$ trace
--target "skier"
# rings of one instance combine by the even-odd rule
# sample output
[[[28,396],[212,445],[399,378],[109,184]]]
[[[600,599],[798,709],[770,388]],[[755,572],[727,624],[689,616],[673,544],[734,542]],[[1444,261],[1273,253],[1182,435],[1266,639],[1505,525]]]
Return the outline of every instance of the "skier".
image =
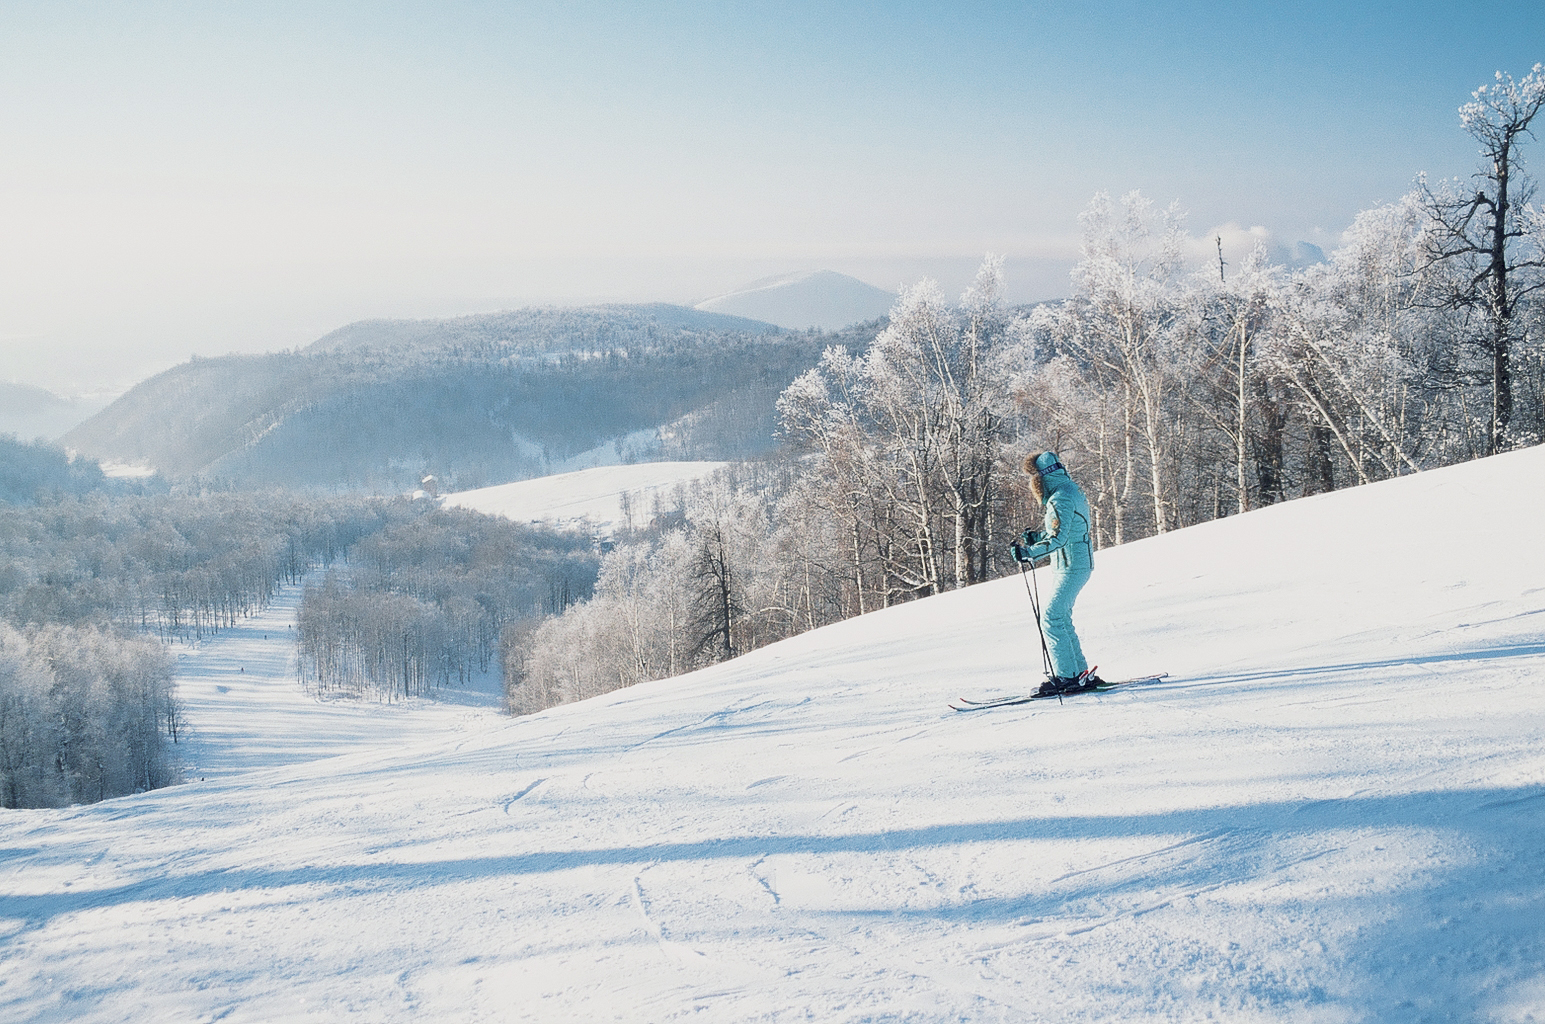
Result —
[[[1048,696],[1096,688],[1104,683],[1090,671],[1070,616],[1076,598],[1092,574],[1091,512],[1085,495],[1068,474],[1055,453],[1048,451],[1025,458],[1024,467],[1033,495],[1042,506],[1044,531],[1027,529],[1011,548],[1012,556],[1020,563],[1030,563],[1051,556],[1052,583],[1042,610],[1041,622],[1053,675],[1042,685],[1036,696]]]

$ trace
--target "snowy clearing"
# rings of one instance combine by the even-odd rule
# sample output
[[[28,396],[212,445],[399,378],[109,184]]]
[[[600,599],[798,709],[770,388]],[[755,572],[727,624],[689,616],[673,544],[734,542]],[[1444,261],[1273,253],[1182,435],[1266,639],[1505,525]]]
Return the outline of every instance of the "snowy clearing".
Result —
[[[99,463],[104,476],[111,479],[139,479],[153,477],[157,472],[154,466],[143,464],[133,464],[109,461],[103,461]]]
[[[562,525],[587,524],[593,529],[609,534],[623,519],[622,495],[631,495],[639,522],[646,521],[656,494],[666,498],[674,487],[708,475],[728,464],[723,462],[701,461],[697,462],[660,462],[605,466],[445,495],[443,504],[501,516],[519,522],[547,522]]]
[[[189,779],[224,777],[256,769],[297,763],[421,737],[430,730],[459,728],[469,718],[467,708],[497,709],[503,701],[496,671],[468,688],[441,688],[434,698],[387,704],[344,697],[319,700],[303,691],[296,678],[293,643],[295,618],[303,587],[290,587],[264,611],[198,645],[172,645],[178,660],[178,691],[189,726],[178,747]]]
[[[1545,537],[1545,448],[1257,511],[1103,553],[1077,612],[1086,648],[1108,678],[1162,668],[1172,678],[1130,690],[967,715],[946,710],[949,698],[1024,690],[1040,660],[1023,581],[1012,578],[837,624],[706,671],[515,720],[465,707],[369,707],[347,722],[326,705],[283,716],[283,734],[310,740],[316,761],[289,749],[244,750],[243,723],[305,700],[278,688],[189,697],[208,781],[67,810],[0,812],[0,1018],[9,1021],[1126,1021],[1531,1021],[1545,1013]]]

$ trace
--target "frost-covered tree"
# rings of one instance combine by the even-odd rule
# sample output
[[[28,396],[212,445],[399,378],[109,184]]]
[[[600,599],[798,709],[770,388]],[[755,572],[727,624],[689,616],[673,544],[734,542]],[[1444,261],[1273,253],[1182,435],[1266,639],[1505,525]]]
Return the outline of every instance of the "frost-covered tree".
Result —
[[[865,379],[862,362],[843,348],[828,347],[819,365],[792,382],[779,399],[782,436],[803,454],[803,482],[789,498],[798,503],[798,518],[840,524],[845,576],[851,583],[853,603],[858,613],[888,605],[892,595],[887,568],[892,545],[891,508],[881,476],[879,454],[869,435],[864,408]]]
[[[597,566],[588,538],[532,528],[466,510],[438,508],[420,503],[398,509],[395,520],[355,545],[348,565],[335,567],[319,584],[307,587],[298,616],[299,667],[303,679],[320,690],[370,690],[389,698],[419,696],[438,686],[468,680],[493,665],[506,625],[546,610],[561,611],[570,600],[590,594]]]
[[[1203,287],[1197,289],[1197,327],[1195,335],[1200,347],[1195,356],[1195,384],[1190,389],[1195,412],[1225,438],[1231,459],[1235,510],[1245,513],[1255,504],[1269,504],[1282,499],[1283,489],[1283,430],[1286,423],[1281,401],[1261,365],[1262,342],[1274,324],[1269,312],[1284,283],[1281,268],[1270,265],[1263,245],[1257,245],[1230,277],[1221,269],[1215,289],[1209,272],[1200,276]],[[1214,500],[1213,516],[1221,515],[1221,500]],[[1220,486],[1224,475],[1219,471],[1214,477]]]
[[[1483,326],[1479,341],[1489,356],[1492,396],[1486,452],[1504,451],[1515,443],[1510,431],[1514,407],[1512,361],[1522,302],[1545,286],[1545,252],[1531,223],[1537,215],[1530,207],[1534,184],[1524,171],[1520,144],[1532,134],[1531,123],[1545,104],[1545,74],[1538,64],[1520,81],[1498,71],[1494,83],[1481,86],[1460,110],[1461,125],[1480,145],[1482,167],[1473,175],[1474,191],[1453,184],[1437,189],[1424,188],[1425,206],[1438,227],[1427,236],[1429,259],[1453,266],[1452,285],[1445,299],[1450,307],[1478,312]]]
[[[1276,326],[1265,354],[1271,370],[1300,403],[1314,446],[1332,439],[1358,482],[1420,469],[1415,457],[1421,389],[1427,378],[1433,323],[1419,301],[1424,292],[1420,253],[1426,226],[1413,196],[1401,202],[1361,214],[1328,262],[1305,270],[1276,301]],[[1311,457],[1322,474],[1329,477],[1329,453],[1321,449]]]
[[[1080,217],[1083,239],[1074,273],[1075,297],[1059,307],[1044,307],[1036,325],[1054,351],[1070,355],[1093,386],[1115,402],[1118,419],[1114,444],[1101,444],[1100,479],[1111,482],[1104,492],[1115,497],[1110,512],[1117,543],[1127,536],[1129,507],[1135,475],[1144,471],[1155,531],[1162,533],[1171,527],[1173,503],[1165,473],[1172,456],[1175,370],[1188,334],[1181,283],[1185,239],[1183,219],[1175,203],[1161,211],[1137,191],[1126,194],[1117,204],[1104,192],[1097,194]]]
[[[130,636],[89,626],[51,625],[22,632],[0,621],[0,807],[35,807],[94,801],[168,785],[176,778],[177,766],[166,742],[177,716],[172,660],[161,644],[142,636]]]
[[[695,484],[692,496],[682,495],[679,517],[672,511],[657,531],[640,531],[605,554],[593,595],[533,627],[508,630],[504,655],[506,703],[514,714],[529,713],[722,660],[788,633],[766,625],[785,620],[777,608],[769,619],[764,593],[768,581],[780,578],[776,570],[762,565],[762,546],[770,532],[765,504],[730,479],[716,478]]]
[[[690,514],[694,554],[689,571],[689,585],[694,614],[689,625],[693,654],[712,662],[730,659],[746,648],[739,643],[749,611],[743,574],[753,563],[754,553],[746,542],[751,535],[743,527],[747,513],[755,515],[724,487],[711,486],[693,502]]]
[[[1001,303],[1001,260],[990,255],[958,305],[947,305],[936,283],[927,280],[903,291],[887,326],[861,356],[829,348],[818,366],[796,380],[779,401],[783,435],[811,460],[805,467],[825,484],[806,493],[842,519],[850,543],[851,565],[860,609],[967,585],[988,576],[993,564],[992,537],[1005,413],[1010,405],[1003,354],[1012,336],[1010,318]]]

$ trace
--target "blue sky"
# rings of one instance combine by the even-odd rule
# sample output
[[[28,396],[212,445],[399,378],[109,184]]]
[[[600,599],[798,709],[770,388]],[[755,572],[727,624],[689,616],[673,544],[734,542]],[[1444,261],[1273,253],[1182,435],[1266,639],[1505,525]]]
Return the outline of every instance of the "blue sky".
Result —
[[[127,383],[190,355],[292,348],[354,318],[474,312],[540,302],[699,300],[766,274],[829,267],[890,288],[928,274],[958,290],[986,250],[1007,255],[1010,296],[1024,301],[1066,293],[1079,212],[1097,189],[1181,202],[1193,231],[1247,243],[1251,227],[1278,241],[1332,245],[1357,211],[1401,195],[1422,170],[1439,177],[1471,173],[1475,154],[1455,110],[1499,68],[1519,78],[1545,56],[1545,4],[1452,4],[622,3],[233,4],[6,2],[0,21],[0,376],[59,386]]]

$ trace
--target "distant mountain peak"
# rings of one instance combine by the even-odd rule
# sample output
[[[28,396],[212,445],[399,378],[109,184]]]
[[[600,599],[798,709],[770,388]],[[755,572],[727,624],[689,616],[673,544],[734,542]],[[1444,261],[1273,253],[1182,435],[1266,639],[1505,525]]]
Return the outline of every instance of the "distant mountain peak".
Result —
[[[1312,243],[1300,240],[1292,244],[1288,249],[1289,265],[1298,268],[1326,262],[1327,258],[1325,253],[1321,247]]]
[[[699,302],[694,308],[704,311],[747,317],[795,330],[813,327],[828,330],[835,330],[886,315],[896,301],[896,295],[847,275],[828,270],[793,272],[759,279],[727,293]]]
[[[752,292],[815,281],[820,282],[851,282],[864,283],[852,277],[828,270],[799,271],[761,278],[714,299],[705,300],[705,303],[732,296],[742,295]],[[696,308],[702,308],[704,304],[700,303]]]

